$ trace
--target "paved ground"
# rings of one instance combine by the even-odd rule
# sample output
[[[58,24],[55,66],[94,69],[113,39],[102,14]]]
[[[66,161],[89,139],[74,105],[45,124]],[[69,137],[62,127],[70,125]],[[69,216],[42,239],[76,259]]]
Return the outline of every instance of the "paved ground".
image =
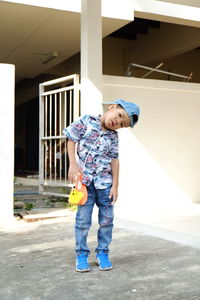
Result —
[[[115,227],[110,256],[114,266],[113,270],[105,272],[99,270],[95,263],[94,251],[96,244],[96,232],[97,226],[94,221],[89,237],[89,244],[91,251],[90,261],[92,268],[90,272],[81,274],[75,271],[74,244],[74,213],[69,212],[66,217],[29,223],[20,220],[12,226],[0,230],[0,275],[0,300],[7,300],[83,300],[133,300],[200,300],[200,249],[185,246],[159,238],[137,232],[132,229],[130,230]]]

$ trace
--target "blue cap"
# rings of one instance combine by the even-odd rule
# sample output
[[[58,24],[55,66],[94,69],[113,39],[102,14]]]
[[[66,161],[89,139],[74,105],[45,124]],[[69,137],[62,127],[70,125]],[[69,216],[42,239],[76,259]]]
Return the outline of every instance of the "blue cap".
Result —
[[[121,106],[127,113],[130,119],[130,127],[135,127],[133,126],[137,123],[138,117],[139,119],[140,110],[137,104],[120,99],[117,99],[117,100],[110,102],[103,102],[103,104],[117,104]]]

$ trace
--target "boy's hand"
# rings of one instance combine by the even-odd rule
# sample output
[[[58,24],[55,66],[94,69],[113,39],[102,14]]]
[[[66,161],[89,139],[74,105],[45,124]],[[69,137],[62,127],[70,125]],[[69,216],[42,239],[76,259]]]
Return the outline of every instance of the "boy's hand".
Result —
[[[77,164],[70,164],[68,172],[68,180],[72,183],[74,184],[78,182],[76,181],[78,181],[80,176],[81,176],[81,172]]]
[[[113,200],[111,204],[112,205],[114,205],[117,200],[118,196],[118,187],[112,186],[110,191],[109,198],[112,198],[113,196]]]

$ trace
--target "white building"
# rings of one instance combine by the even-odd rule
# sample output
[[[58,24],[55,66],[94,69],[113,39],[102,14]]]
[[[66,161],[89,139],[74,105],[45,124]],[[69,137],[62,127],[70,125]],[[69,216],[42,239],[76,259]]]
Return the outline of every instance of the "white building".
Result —
[[[14,84],[15,86],[15,170],[38,172],[39,138],[39,83],[73,74],[81,74],[81,113],[97,113],[103,110],[100,102],[120,98],[135,102],[141,107],[141,119],[134,129],[123,129],[120,134],[120,179],[119,198],[115,214],[126,219],[137,220],[139,215],[157,212],[188,212],[192,203],[200,203],[199,171],[200,167],[199,155],[200,141],[199,137],[200,85],[200,5],[198,0],[175,0],[171,1],[141,0],[101,0],[82,0],[82,10],[80,1],[41,1],[31,0],[29,1],[0,1],[0,38],[1,42],[0,53],[0,75],[2,86],[0,104],[1,139],[0,156],[1,169],[0,174],[1,189],[0,196],[0,222],[12,218],[13,186],[14,167],[13,163],[14,149]],[[132,65],[132,63],[165,71],[147,74],[148,70]],[[15,65],[15,85],[13,81],[14,69]],[[131,74],[127,75],[128,67]]]

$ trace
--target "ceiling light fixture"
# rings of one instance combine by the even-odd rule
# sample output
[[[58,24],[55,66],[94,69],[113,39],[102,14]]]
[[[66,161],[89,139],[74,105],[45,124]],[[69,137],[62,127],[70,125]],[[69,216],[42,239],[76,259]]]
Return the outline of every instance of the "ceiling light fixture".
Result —
[[[47,63],[53,59],[58,56],[58,55],[57,51],[53,51],[51,52],[44,57],[41,61],[42,64],[46,64]]]

